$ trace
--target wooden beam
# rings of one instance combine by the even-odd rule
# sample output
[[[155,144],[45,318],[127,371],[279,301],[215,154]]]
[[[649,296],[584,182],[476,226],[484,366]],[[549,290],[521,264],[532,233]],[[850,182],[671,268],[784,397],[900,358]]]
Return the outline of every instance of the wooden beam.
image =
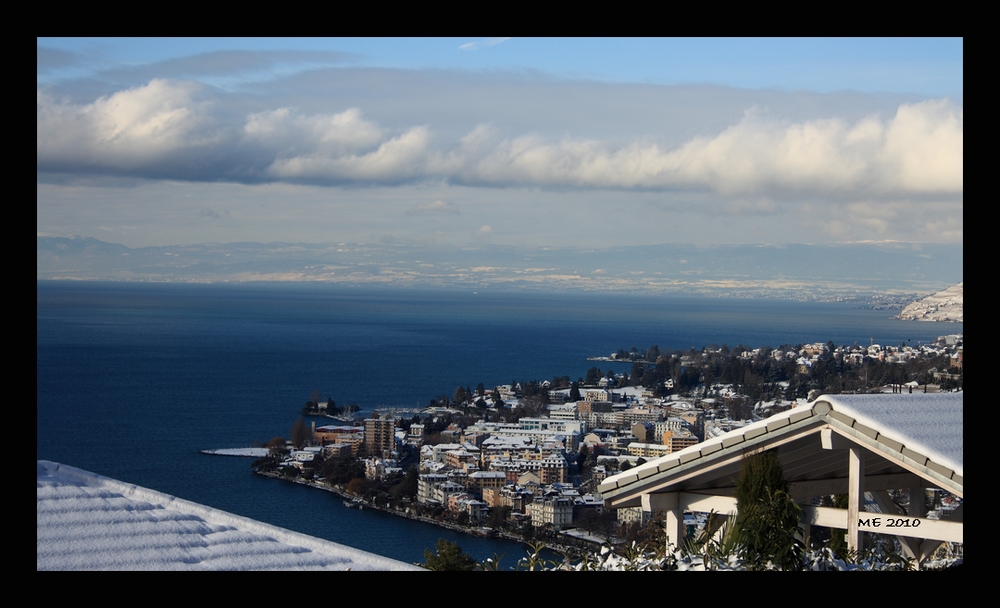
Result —
[[[802,521],[807,524],[832,528],[847,529],[847,510],[828,507],[821,507],[806,505],[801,505],[802,517]]]
[[[963,543],[963,522],[908,517],[861,511],[853,522],[859,531],[927,540]],[[802,505],[802,521],[808,524],[840,529],[849,529],[850,510]]]
[[[964,543],[963,523],[943,520],[936,520],[906,517],[896,517],[879,513],[873,513],[863,512],[858,528],[862,531],[898,536],[903,536],[931,540],[960,543]]]
[[[793,499],[800,500],[816,496],[848,493],[849,477],[836,477],[827,479],[798,481],[790,483],[790,493]],[[865,486],[868,491],[886,490],[907,488],[914,484],[924,482],[918,475],[908,473],[893,473],[878,475],[865,476]]]
[[[849,449],[853,443],[839,434],[834,432],[832,428],[828,427],[821,429],[820,436],[822,449],[827,450],[838,450]]]
[[[736,499],[731,496],[685,492],[668,492],[670,493],[648,494],[642,495],[642,506],[644,510],[655,512],[674,510],[698,512],[714,512],[728,515],[736,512]]]
[[[644,510],[655,512],[683,509],[679,505],[679,493],[675,492],[651,494],[645,494],[641,496],[641,505]]]
[[[681,492],[679,501],[680,507],[684,510],[699,512],[713,512],[726,515],[735,514],[737,511],[737,501],[734,497],[726,496],[713,496],[694,493]]]

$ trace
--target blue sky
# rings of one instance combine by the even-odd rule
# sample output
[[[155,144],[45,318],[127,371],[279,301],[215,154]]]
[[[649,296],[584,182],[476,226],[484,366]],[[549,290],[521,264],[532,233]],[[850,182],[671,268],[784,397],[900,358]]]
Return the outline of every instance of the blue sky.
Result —
[[[488,246],[499,241],[529,247],[679,243],[830,242],[885,240],[961,243],[963,226],[963,43],[961,39],[532,39],[508,38],[380,39],[37,39],[37,232],[43,234],[88,236],[132,246],[245,241],[274,242],[396,241],[437,246]]]
[[[467,70],[534,70],[557,77],[602,81],[674,85],[711,83],[743,88],[773,88],[827,92],[846,90],[919,94],[961,100],[963,89],[963,41],[955,38],[821,39],[797,38],[754,39],[629,38],[617,39],[560,38],[454,38],[408,39],[352,38],[332,39],[296,38],[94,39],[64,38],[39,38],[38,45],[86,56],[89,60],[72,69],[54,70],[52,75],[40,75],[39,82],[54,82],[59,77],[96,71],[103,64],[155,63],[185,56],[232,50],[330,52],[345,54],[340,65],[415,70],[437,68]]]

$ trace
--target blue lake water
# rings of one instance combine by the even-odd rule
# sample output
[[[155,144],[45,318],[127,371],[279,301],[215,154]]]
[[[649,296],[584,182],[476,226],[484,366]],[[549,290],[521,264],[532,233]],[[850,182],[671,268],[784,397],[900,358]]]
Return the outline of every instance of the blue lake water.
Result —
[[[518,544],[478,539],[375,512],[346,509],[333,494],[251,475],[248,459],[199,455],[201,449],[245,446],[286,435],[313,388],[343,404],[357,403],[364,413],[381,406],[412,407],[453,392],[456,386],[492,385],[558,376],[583,377],[594,364],[587,357],[635,348],[686,349],[715,343],[756,347],[815,342],[901,344],[933,341],[938,335],[962,332],[962,325],[892,320],[890,312],[855,309],[849,304],[645,296],[355,288],[321,285],[203,285],[37,282],[37,458],[60,462],[270,523],[408,562],[419,562],[440,536],[458,542],[478,560],[503,552],[508,566],[525,552]]]

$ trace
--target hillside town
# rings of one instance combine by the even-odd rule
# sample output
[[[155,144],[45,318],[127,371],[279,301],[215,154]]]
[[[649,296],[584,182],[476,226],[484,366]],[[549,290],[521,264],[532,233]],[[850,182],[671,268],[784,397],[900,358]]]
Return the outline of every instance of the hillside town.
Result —
[[[697,351],[623,350],[595,359],[632,364],[631,373],[591,368],[586,377],[572,382],[567,377],[474,388],[456,387],[451,398],[437,398],[420,411],[382,410],[365,419],[353,420],[331,400],[310,400],[302,410],[311,421],[297,420],[290,441],[278,437],[267,444],[270,454],[254,463],[256,472],[335,489],[350,498],[348,506],[375,507],[481,533],[560,543],[597,542],[639,534],[653,514],[637,506],[607,511],[598,487],[606,477],[805,404],[822,393],[925,393],[963,389],[963,335],[947,335],[930,344],[913,346],[806,344],[776,348],[710,347]],[[955,508],[955,498],[941,491],[934,508]],[[323,420],[336,417],[338,424],[323,424]]]

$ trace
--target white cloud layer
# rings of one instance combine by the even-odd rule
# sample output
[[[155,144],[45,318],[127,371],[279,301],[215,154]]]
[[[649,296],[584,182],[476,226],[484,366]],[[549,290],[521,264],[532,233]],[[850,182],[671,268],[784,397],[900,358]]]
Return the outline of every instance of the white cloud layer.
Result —
[[[334,185],[347,183],[396,184],[425,180],[494,187],[593,188],[617,190],[704,190],[728,196],[789,195],[880,198],[927,194],[961,195],[963,188],[963,110],[945,99],[901,104],[891,118],[872,116],[851,123],[835,117],[784,123],[752,108],[739,121],[712,135],[698,135],[669,148],[652,138],[622,142],[603,141],[569,134],[557,142],[532,133],[503,137],[484,123],[456,142],[442,141],[427,124],[389,130],[364,117],[361,107],[328,114],[309,114],[287,107],[251,113],[229,125],[212,107],[220,102],[201,100],[199,84],[155,79],[145,86],[121,91],[86,104],[74,104],[37,91],[37,159],[39,171],[83,172],[98,169],[108,173],[224,181],[298,181]]]
[[[517,76],[444,72],[324,69],[237,91],[188,80],[152,79],[140,85],[88,93],[73,87],[37,86],[37,231],[114,238],[131,245],[247,241],[396,240],[461,244],[493,242],[528,246],[657,243],[680,239],[692,242],[824,242],[865,239],[961,242],[963,227],[964,113],[960,102],[852,93],[765,92],[706,86],[606,85]]]
[[[818,194],[841,194],[854,192],[903,193],[961,193],[963,188],[963,112],[942,100],[900,106],[895,116],[885,122],[873,117],[851,125],[836,119],[821,119],[791,124],[768,121],[749,111],[743,120],[713,137],[697,137],[669,151],[654,143],[635,142],[617,149],[593,140],[566,140],[553,144],[530,135],[500,142],[482,158],[466,157],[457,176],[465,181],[502,185],[507,184],[612,188],[672,189],[679,188],[706,189],[728,195],[758,194],[767,191]],[[480,143],[484,134],[475,132],[469,137]]]

